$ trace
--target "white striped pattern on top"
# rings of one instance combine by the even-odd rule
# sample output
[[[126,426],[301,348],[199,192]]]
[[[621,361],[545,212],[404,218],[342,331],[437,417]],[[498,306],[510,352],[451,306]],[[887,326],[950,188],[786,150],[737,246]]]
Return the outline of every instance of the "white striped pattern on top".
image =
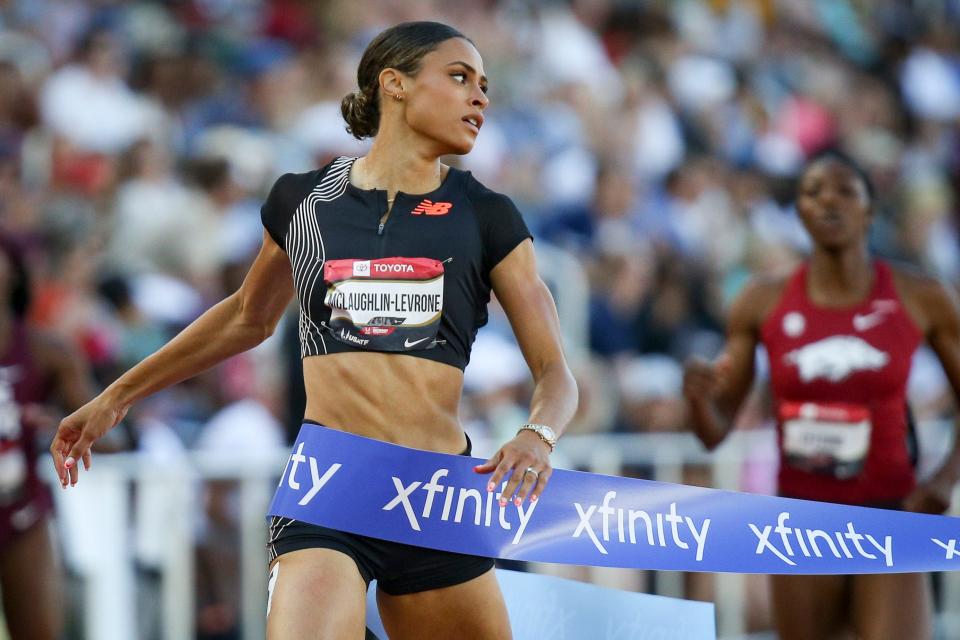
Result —
[[[341,196],[346,190],[352,165],[358,159],[351,157],[338,157],[330,166],[324,177],[298,207],[292,219],[285,238],[286,248],[293,270],[293,278],[300,304],[299,325],[299,335],[302,357],[328,353],[321,330],[309,315],[316,282],[322,277],[325,260],[325,251],[322,235],[315,213],[315,206],[320,202],[329,202]]]

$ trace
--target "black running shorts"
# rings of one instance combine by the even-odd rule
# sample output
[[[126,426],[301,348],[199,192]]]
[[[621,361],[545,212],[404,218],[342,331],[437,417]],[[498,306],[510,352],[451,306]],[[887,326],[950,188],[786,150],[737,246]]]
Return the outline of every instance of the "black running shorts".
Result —
[[[288,552],[311,548],[334,549],[352,558],[367,585],[376,578],[378,587],[390,595],[402,595],[461,584],[485,573],[494,567],[494,559],[485,557],[430,549],[340,531],[288,518],[274,516],[271,520],[268,550],[270,561]],[[471,443],[467,437],[467,447],[462,455],[470,455]]]

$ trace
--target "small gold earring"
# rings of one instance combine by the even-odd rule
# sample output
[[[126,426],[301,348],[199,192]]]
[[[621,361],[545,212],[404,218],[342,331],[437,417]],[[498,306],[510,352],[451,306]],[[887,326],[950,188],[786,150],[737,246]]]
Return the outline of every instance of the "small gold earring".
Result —
[[[398,102],[402,101],[403,97],[399,94],[394,94],[394,97],[397,102]]]

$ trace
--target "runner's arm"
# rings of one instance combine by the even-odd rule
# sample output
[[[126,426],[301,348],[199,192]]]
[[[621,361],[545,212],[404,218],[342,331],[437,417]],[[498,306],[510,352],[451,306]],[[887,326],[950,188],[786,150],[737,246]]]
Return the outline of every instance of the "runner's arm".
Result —
[[[508,317],[535,383],[528,422],[550,426],[559,437],[573,417],[578,403],[577,385],[565,359],[562,348],[558,316],[552,295],[538,274],[532,241],[524,240],[491,271],[493,289]],[[479,473],[493,472],[490,484],[499,485],[509,471],[514,470],[502,495],[509,498],[523,481],[516,496],[521,503],[528,495],[534,500],[541,494],[552,472],[549,460],[550,449],[535,432],[524,430],[505,445],[486,463],[477,467]],[[540,475],[524,474],[527,467],[533,467]]]
[[[72,412],[84,405],[95,392],[92,372],[83,354],[70,343],[50,335],[38,333],[34,337],[46,370],[51,375],[59,402],[63,410]]]
[[[767,287],[758,283],[750,283],[732,303],[727,323],[727,333],[726,342],[720,356],[712,363],[695,357],[685,364],[683,391],[686,400],[689,422],[694,432],[707,448],[712,450],[724,440],[732,428],[737,414],[752,385],[754,377],[754,358],[758,339],[760,314],[768,296]]]
[[[76,461],[82,457],[88,468],[90,445],[120,421],[134,402],[197,374],[232,356],[256,346],[273,332],[293,294],[292,274],[288,257],[274,240],[264,233],[263,244],[240,289],[208,310],[163,347],[124,374],[99,395],[62,421],[50,447],[55,467],[62,485],[66,486],[69,474],[71,484],[76,484],[78,473]]]
[[[931,278],[918,279],[916,286],[911,287],[911,293],[919,297],[917,307],[923,310],[924,315],[926,340],[939,359],[959,405],[960,401],[960,305],[955,294],[946,286]],[[948,509],[953,488],[960,477],[960,422],[955,428],[952,448],[939,469],[916,489],[906,500],[904,506],[905,510],[930,513],[942,513]]]

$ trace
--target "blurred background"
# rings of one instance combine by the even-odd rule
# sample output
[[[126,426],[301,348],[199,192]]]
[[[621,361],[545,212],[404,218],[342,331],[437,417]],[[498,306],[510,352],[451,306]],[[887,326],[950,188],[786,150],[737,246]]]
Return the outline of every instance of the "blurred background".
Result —
[[[794,180],[804,160],[825,147],[840,147],[864,165],[879,192],[871,241],[876,252],[960,284],[957,198],[960,174],[960,1],[954,0],[481,0],[467,3],[432,0],[0,0],[0,231],[18,244],[26,258],[34,287],[29,322],[59,336],[83,355],[98,388],[105,386],[238,286],[262,239],[258,207],[278,174],[311,170],[338,155],[363,155],[366,146],[344,132],[339,100],[355,87],[355,69],[366,43],[384,27],[404,20],[437,19],[458,27],[478,44],[490,81],[491,107],[474,152],[450,161],[516,201],[533,231],[545,278],[558,299],[567,346],[582,391],[579,413],[554,464],[759,492],[772,492],[776,459],[762,380],[739,421],[744,434],[711,458],[684,432],[680,365],[689,355],[715,356],[721,341],[725,306],[752,274],[789,271],[809,247],[793,210]],[[304,408],[295,321],[287,321],[264,345],[134,407],[96,464],[106,468],[99,480],[56,497],[69,595],[69,638],[262,638],[264,507]],[[462,418],[479,457],[494,451],[526,417],[530,377],[503,316],[494,311],[468,366]],[[723,637],[771,637],[763,578],[696,576],[538,566],[533,569],[624,588],[715,601]],[[930,469],[950,439],[953,399],[936,359],[924,350],[916,358],[909,398],[921,428],[922,469]],[[960,586],[938,577],[939,633],[954,637]]]

